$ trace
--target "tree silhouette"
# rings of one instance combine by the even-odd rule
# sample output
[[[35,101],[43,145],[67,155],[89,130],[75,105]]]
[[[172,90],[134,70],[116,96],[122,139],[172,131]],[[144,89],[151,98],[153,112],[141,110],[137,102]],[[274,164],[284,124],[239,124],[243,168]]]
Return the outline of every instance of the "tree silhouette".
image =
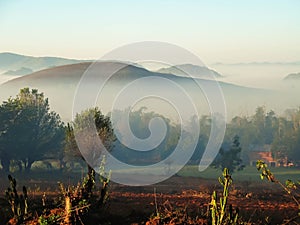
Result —
[[[232,174],[235,170],[242,170],[244,167],[243,163],[242,165],[242,160],[240,157],[241,149],[239,140],[239,136],[235,135],[237,136],[234,136],[230,149],[226,150],[222,148],[221,148],[218,156],[214,162],[213,165],[215,168],[219,168],[223,171],[226,167]]]
[[[20,90],[20,93],[14,98],[10,98],[0,106],[0,119],[3,125],[0,132],[0,155],[3,168],[7,173],[9,170],[10,160],[14,159],[22,163],[23,166],[27,172],[30,170],[32,163],[57,154],[61,149],[64,138],[64,131],[63,124],[58,114],[50,110],[48,99],[45,99],[43,93],[38,93],[38,90],[34,89],[25,88]]]
[[[96,107],[97,108],[93,108],[85,110],[79,114],[76,115],[74,121],[70,124],[67,125],[66,130],[65,153],[66,157],[70,160],[78,157],[83,159],[87,164],[88,170],[88,174],[92,177],[94,173],[94,168],[101,157],[103,150],[97,143],[97,138],[100,138],[104,148],[109,151],[111,150],[115,137],[110,118],[102,114],[100,110]],[[96,129],[96,133],[91,129],[94,125]],[[82,147],[79,150],[78,146]],[[95,165],[90,163],[95,162]],[[74,137],[81,137],[77,139]]]

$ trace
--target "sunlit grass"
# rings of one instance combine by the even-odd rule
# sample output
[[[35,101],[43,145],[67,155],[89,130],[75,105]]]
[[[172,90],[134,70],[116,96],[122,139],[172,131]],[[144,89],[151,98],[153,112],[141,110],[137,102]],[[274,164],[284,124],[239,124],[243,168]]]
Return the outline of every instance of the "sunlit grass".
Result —
[[[198,167],[198,165],[186,165],[178,174],[178,175],[186,177],[197,177],[207,179],[217,179],[221,170],[216,169],[211,167],[208,167],[205,171],[201,172],[199,172]],[[256,168],[257,167],[251,166],[247,166],[243,170],[239,171],[235,171],[232,175],[235,180],[246,181],[244,180],[253,181],[260,181],[260,178],[259,173]],[[272,172],[275,174],[278,179],[283,181],[287,179],[296,180],[300,180],[300,169],[291,167],[292,168],[277,167],[276,168],[272,168]]]

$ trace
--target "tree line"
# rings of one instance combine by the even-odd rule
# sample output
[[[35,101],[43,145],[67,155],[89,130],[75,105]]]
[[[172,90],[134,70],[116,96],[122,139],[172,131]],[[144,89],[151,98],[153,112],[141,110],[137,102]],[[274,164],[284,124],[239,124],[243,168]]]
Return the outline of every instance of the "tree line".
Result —
[[[243,116],[235,116],[227,126],[226,136],[225,140],[229,140],[233,135],[239,135],[244,159],[247,160],[247,153],[252,150],[261,148],[263,146],[268,145],[273,155],[273,157],[278,159],[283,158],[287,158],[290,162],[299,163],[300,159],[300,108],[296,109],[290,109],[286,110],[283,116],[279,116],[272,110],[268,111],[262,106],[256,108],[255,114],[249,117]]]
[[[0,105],[0,155],[2,170],[9,172],[11,164],[17,165],[19,170],[30,171],[33,163],[49,159],[58,160],[62,170],[73,163],[77,158],[84,162],[86,158],[99,156],[102,152],[92,139],[87,128],[94,124],[98,135],[107,150],[117,158],[124,162],[141,165],[157,162],[169,156],[176,146],[180,137],[181,126],[154,112],[147,112],[144,108],[130,113],[130,127],[136,136],[143,139],[150,135],[148,127],[151,119],[160,116],[167,126],[167,135],[156,149],[139,153],[123,145],[121,141],[117,139],[115,134],[120,131],[113,129],[110,117],[104,116],[98,108],[87,109],[76,116],[73,122],[64,123],[56,112],[50,111],[49,100],[35,89],[23,88],[15,98],[11,97]],[[247,163],[247,156],[249,152],[256,148],[266,145],[271,146],[271,150],[276,157],[286,157],[295,162],[300,161],[300,109],[294,109],[286,110],[285,116],[277,116],[274,111],[268,111],[263,107],[258,107],[253,116],[236,116],[228,123],[222,147],[215,163],[221,160],[225,164],[232,164],[232,159],[238,168],[241,164],[241,160]],[[210,134],[211,116],[202,116],[199,121],[191,118],[190,126],[200,125],[200,133],[195,151],[189,163],[198,163],[204,151]],[[79,151],[78,144],[75,140],[75,135],[81,135],[81,144],[88,151],[84,153]],[[124,112],[115,111],[115,118],[121,117]],[[93,165],[87,165],[88,169],[92,169]]]
[[[79,158],[83,158],[77,146],[75,139],[75,134],[80,132],[85,133],[85,129],[92,124],[96,124],[98,134],[108,148],[113,139],[113,132],[109,117],[104,116],[98,108],[88,109],[76,115],[74,122],[65,124],[57,113],[50,110],[49,102],[43,93],[39,93],[36,89],[25,88],[20,90],[19,94],[14,98],[11,97],[0,105],[0,119],[1,123],[0,132],[0,155],[2,170],[9,172],[11,164],[16,164],[21,171],[29,172],[34,162],[46,160],[58,160],[60,165],[60,169],[66,168],[67,162],[71,162]],[[87,148],[92,155],[95,151],[93,143],[88,141],[88,134],[84,138]]]

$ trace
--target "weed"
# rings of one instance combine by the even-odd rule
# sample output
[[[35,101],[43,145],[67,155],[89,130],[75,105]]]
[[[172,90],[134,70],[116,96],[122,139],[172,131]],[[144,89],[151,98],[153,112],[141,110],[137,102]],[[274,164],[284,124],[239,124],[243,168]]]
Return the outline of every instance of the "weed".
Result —
[[[296,185],[292,180],[287,180],[285,183],[285,185],[275,178],[274,174],[269,170],[267,165],[264,161],[260,160],[258,160],[256,164],[257,170],[261,171],[260,178],[261,176],[261,179],[267,178],[266,179],[271,182],[276,183],[281,186],[284,191],[289,195],[291,196],[291,197],[297,205],[300,211],[300,203],[299,201],[293,193],[295,189],[296,191],[297,189],[297,185],[298,183],[299,186],[300,182],[298,181]]]
[[[187,224],[191,225],[195,224],[199,225],[200,224],[225,225],[250,224],[248,223],[244,223],[239,221],[239,208],[233,209],[232,205],[228,205],[228,201],[229,189],[232,183],[232,179],[227,168],[225,168],[223,172],[223,178],[219,177],[219,183],[223,186],[223,190],[222,197],[218,199],[216,191],[214,191],[211,197],[210,208],[210,213],[198,215],[195,219],[188,216],[186,208],[173,208],[171,204],[167,200],[163,205],[163,206],[159,211],[156,202],[156,194],[155,197],[155,201],[156,213],[150,217],[150,220],[145,225],[168,225],[172,224],[180,225]],[[208,218],[210,216],[210,224]]]
[[[10,175],[8,175],[8,177],[10,185],[5,192],[6,197],[11,207],[11,209],[15,219],[16,219],[18,224],[21,224],[24,220],[28,213],[28,199],[27,190],[25,186],[23,186],[23,191],[22,189],[23,194],[18,194],[17,189],[16,190],[17,184],[15,178],[14,178]]]
[[[187,225],[185,224],[192,225],[196,225],[207,224],[207,220],[204,218],[193,218],[188,215],[187,211],[187,207],[182,208],[177,207],[173,207],[169,201],[165,201],[158,213],[151,215],[150,220],[146,222],[146,225]]]
[[[235,210],[233,210],[232,205],[229,205],[229,209],[227,211],[228,200],[229,188],[232,183],[232,179],[227,168],[225,168],[223,172],[223,178],[219,177],[219,182],[223,187],[223,193],[221,198],[220,196],[219,205],[218,202],[217,195],[216,191],[213,191],[210,204],[211,218],[212,225],[221,225],[230,224],[234,225],[237,224],[239,212],[238,208]]]
[[[287,221],[290,222],[291,222],[297,218],[300,217],[300,204],[299,199],[300,197],[298,193],[298,196],[295,192],[295,191],[300,188],[298,187],[300,183],[299,181],[296,183],[291,180],[288,180],[284,183],[286,184],[281,183],[275,176],[268,168],[267,164],[263,161],[262,160],[258,160],[256,163],[257,170],[262,172],[261,173],[260,175],[261,179],[267,178],[266,179],[269,181],[278,184],[293,200],[297,205],[298,207],[298,215],[295,217]]]
[[[108,187],[110,180],[111,173],[109,171],[108,175],[105,171],[105,157],[103,158],[100,165],[99,171],[100,177],[100,195],[97,199],[94,195],[94,190],[96,189],[95,172],[93,169],[87,175],[84,179],[82,183],[78,183],[77,186],[68,186],[66,189],[62,183],[60,183],[60,190],[63,195],[64,215],[64,224],[72,224],[77,222],[75,221],[81,221],[81,216],[87,213],[90,208],[100,209],[104,205],[108,199],[109,195],[108,191]]]
[[[38,223],[41,225],[53,225],[57,224],[58,220],[59,222],[60,216],[61,215],[50,214],[49,216],[41,215],[38,220]]]

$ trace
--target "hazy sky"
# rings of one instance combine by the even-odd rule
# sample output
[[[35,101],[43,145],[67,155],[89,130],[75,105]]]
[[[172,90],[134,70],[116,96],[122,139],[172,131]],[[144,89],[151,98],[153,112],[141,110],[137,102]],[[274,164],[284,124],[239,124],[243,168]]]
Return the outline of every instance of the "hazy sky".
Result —
[[[300,61],[300,1],[296,0],[265,1],[259,0],[235,1],[231,0],[181,1],[160,0],[144,1],[139,0],[123,1],[70,1],[46,0],[42,1],[26,0],[0,0],[0,52],[14,52],[28,55],[41,56],[47,55],[74,58],[98,58],[103,54],[119,46],[133,42],[150,40],[167,42],[176,44],[189,50],[196,54],[206,63],[223,62],[228,63],[258,61]]]

